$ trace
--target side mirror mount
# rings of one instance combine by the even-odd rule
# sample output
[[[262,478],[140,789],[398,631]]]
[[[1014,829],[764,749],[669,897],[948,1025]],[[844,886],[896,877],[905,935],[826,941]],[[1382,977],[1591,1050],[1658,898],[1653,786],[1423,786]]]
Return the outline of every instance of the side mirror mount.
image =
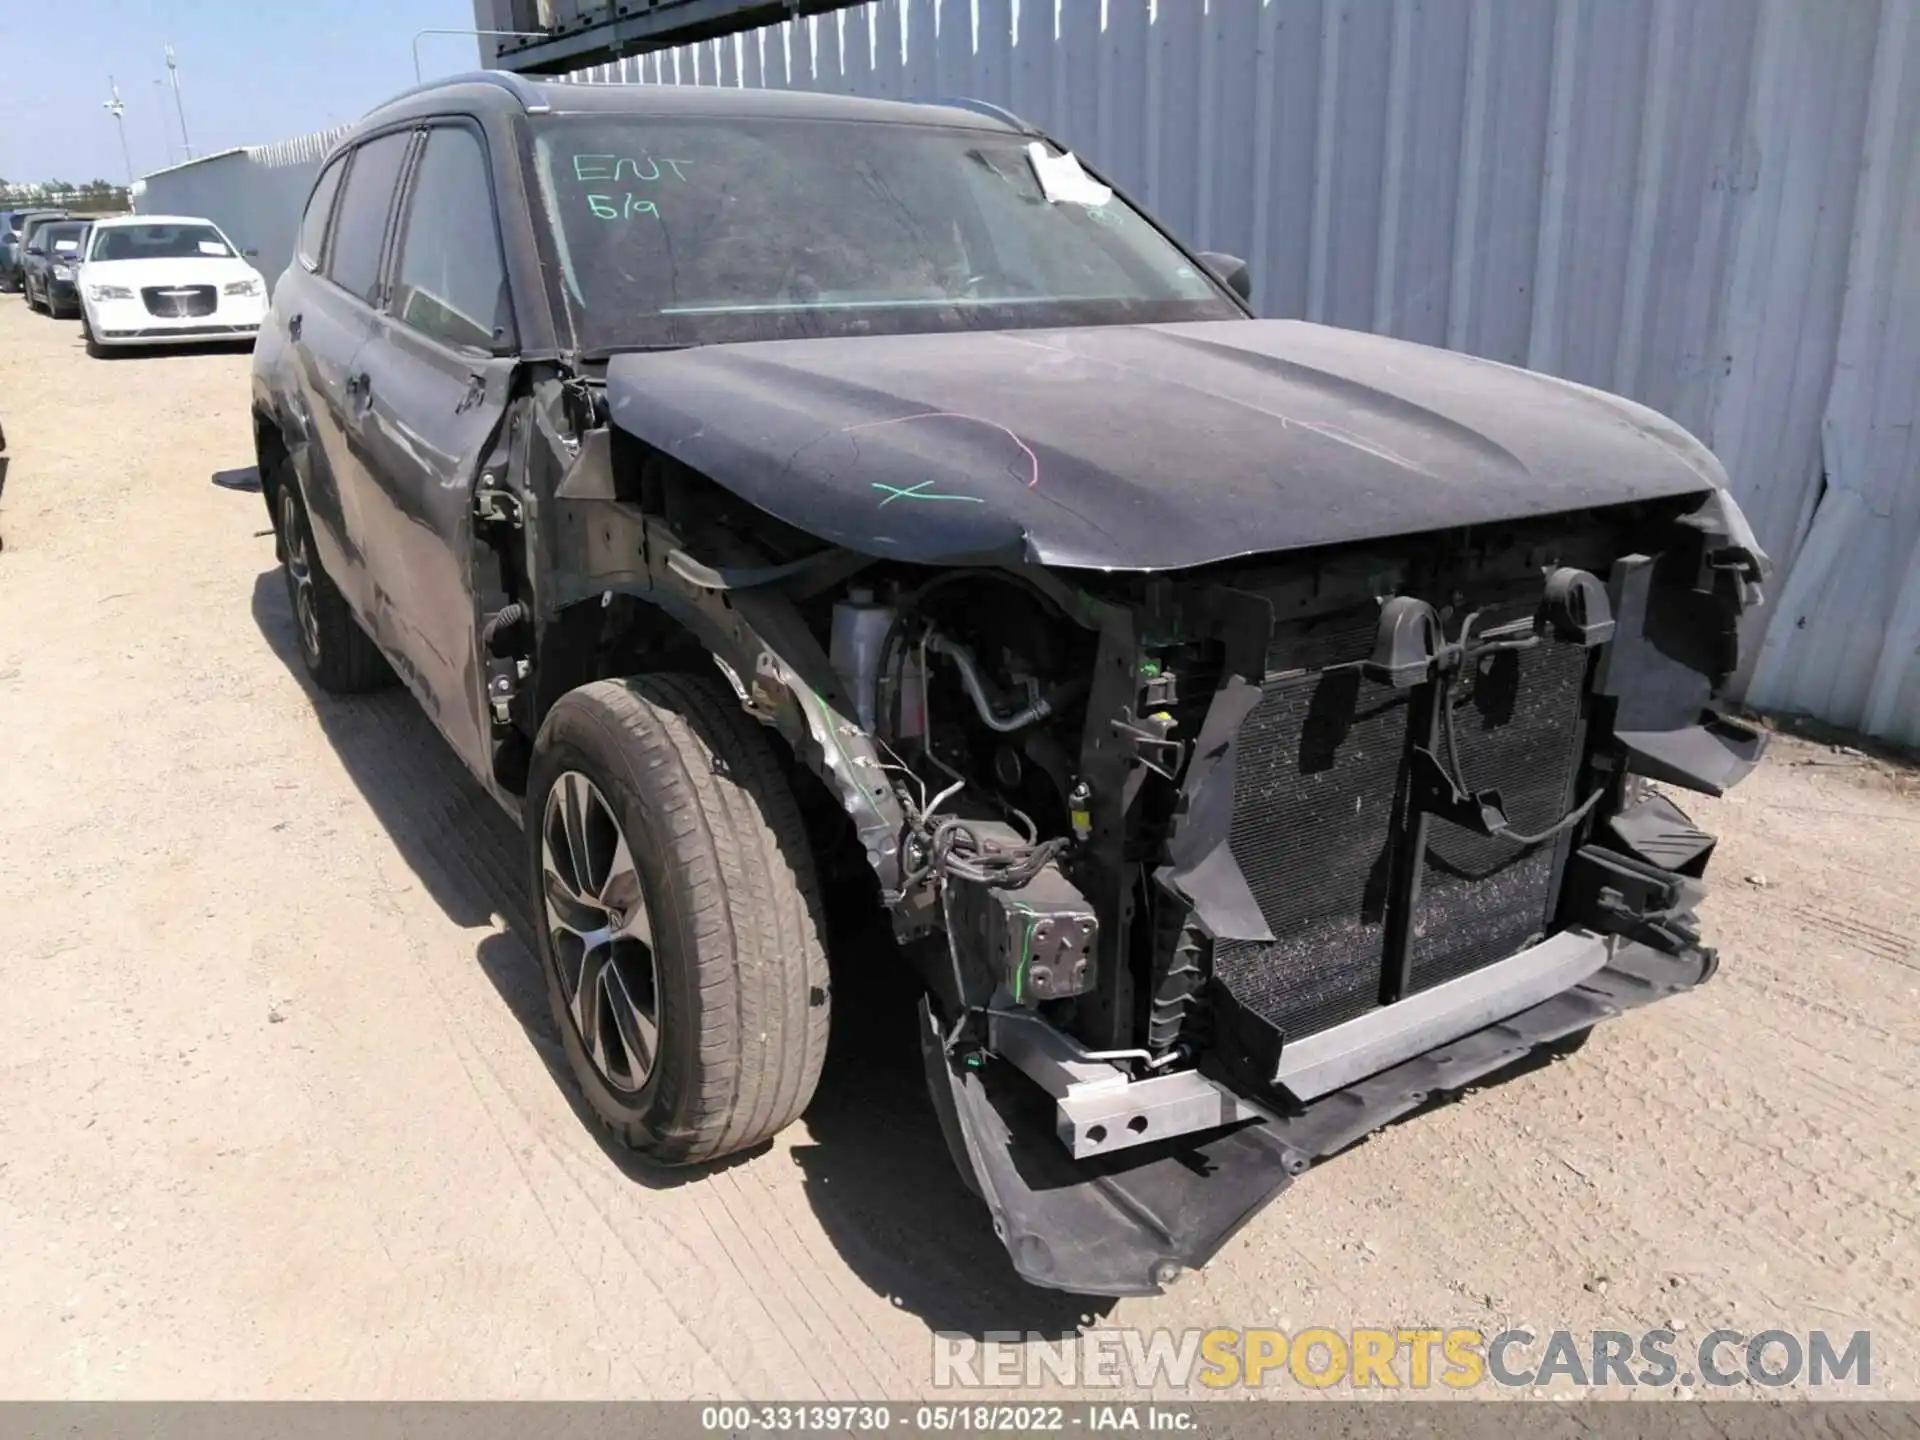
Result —
[[[1245,259],[1223,252],[1202,251],[1199,256],[1217,278],[1244,301],[1251,302],[1251,277],[1249,268]]]

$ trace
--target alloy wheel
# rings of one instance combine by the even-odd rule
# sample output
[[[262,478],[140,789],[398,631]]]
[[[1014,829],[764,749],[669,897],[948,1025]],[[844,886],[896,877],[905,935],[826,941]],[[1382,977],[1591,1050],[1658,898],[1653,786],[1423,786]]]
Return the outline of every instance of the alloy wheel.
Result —
[[[320,654],[320,627],[315,603],[312,564],[297,498],[290,486],[282,486],[280,498],[281,535],[289,587],[303,646],[310,660],[317,660]]]
[[[566,770],[550,788],[542,817],[542,888],[546,922],[562,991],[583,1047],[600,1076],[612,1089],[631,1094],[644,1087],[658,1054],[659,988],[650,917],[632,850],[611,805],[586,775]]]

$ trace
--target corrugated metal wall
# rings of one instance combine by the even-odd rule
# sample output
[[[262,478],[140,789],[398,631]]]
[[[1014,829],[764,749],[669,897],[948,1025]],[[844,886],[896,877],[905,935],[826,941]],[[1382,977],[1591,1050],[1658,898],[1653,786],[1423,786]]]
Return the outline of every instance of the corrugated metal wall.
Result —
[[[1784,586],[1750,690],[1754,702],[1813,713],[1880,735],[1920,744],[1920,138],[1920,7],[1909,0],[1884,0],[1871,48],[1871,78],[1859,77],[1854,105],[1865,112],[1864,139],[1856,154],[1828,156],[1832,164],[1849,163],[1859,178],[1849,223],[1847,277],[1823,414],[1824,484],[1807,497],[1804,542]],[[1779,294],[1791,295],[1791,262],[1778,268]],[[1756,444],[1749,456],[1760,467],[1765,457]]]
[[[860,8],[597,67],[577,79],[786,86],[910,98],[965,95],[1008,106],[1072,146],[1198,245],[1248,256],[1261,312],[1380,331],[1546,370],[1635,397],[1676,418],[1715,448],[1780,573],[1749,698],[1920,744],[1920,164],[1920,0],[907,0],[876,0]]]

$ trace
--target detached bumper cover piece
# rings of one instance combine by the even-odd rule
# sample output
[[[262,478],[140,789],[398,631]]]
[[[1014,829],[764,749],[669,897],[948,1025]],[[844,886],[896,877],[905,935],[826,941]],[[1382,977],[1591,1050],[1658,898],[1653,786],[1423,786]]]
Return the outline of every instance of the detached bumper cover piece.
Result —
[[[1049,1098],[1008,1064],[973,1070],[948,1062],[934,1018],[922,1004],[921,1045],[932,1094],[956,1162],[989,1207],[994,1226],[1021,1277],[1034,1285],[1074,1292],[1117,1296],[1159,1293],[1181,1270],[1203,1266],[1240,1227],[1310,1165],[1440,1096],[1466,1087],[1549,1043],[1618,1014],[1705,983],[1715,968],[1714,952],[1701,948],[1674,956],[1623,939],[1604,967],[1532,1007],[1311,1102],[1299,1115],[1269,1117],[1196,1142],[1174,1141],[1101,1160],[1075,1161],[1061,1148]]]

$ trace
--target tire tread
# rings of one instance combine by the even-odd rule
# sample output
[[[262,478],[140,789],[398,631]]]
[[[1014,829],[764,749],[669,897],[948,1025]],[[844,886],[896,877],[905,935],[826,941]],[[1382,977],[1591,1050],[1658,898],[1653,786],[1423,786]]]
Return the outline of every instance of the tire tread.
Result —
[[[668,1125],[612,1124],[623,1142],[666,1163],[697,1163],[756,1145],[794,1121],[812,1097],[824,1059],[829,1022],[828,979],[820,905],[807,834],[797,800],[762,727],[743,712],[732,690],[718,675],[654,674],[588,684],[558,702],[583,712],[630,768],[635,789],[649,800],[678,909],[694,944],[690,960],[701,1001],[694,1084]]]

